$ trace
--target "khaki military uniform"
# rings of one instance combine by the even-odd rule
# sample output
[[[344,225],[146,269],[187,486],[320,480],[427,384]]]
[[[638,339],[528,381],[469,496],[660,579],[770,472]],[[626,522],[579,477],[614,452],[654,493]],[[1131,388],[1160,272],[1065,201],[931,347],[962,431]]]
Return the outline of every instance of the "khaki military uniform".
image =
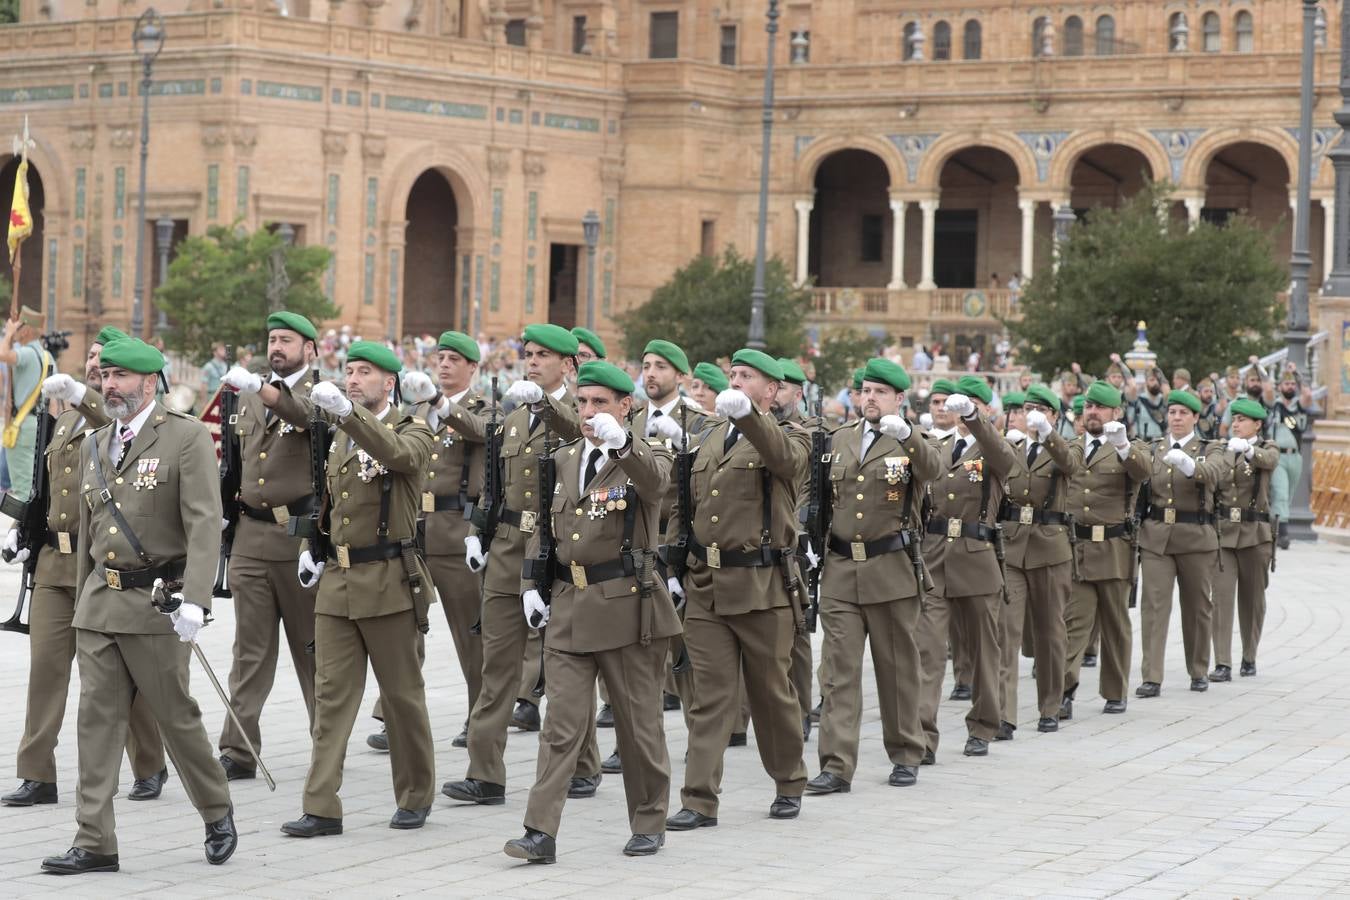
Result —
[[[1271,441],[1253,440],[1254,451],[1251,460],[1240,454],[1224,453],[1233,463],[1229,473],[1220,479],[1216,511],[1219,521],[1222,565],[1214,576],[1213,648],[1215,664],[1232,667],[1231,652],[1235,598],[1237,605],[1243,662],[1254,663],[1265,617],[1265,597],[1274,545],[1274,533],[1270,511],[1270,479],[1280,460],[1280,451]]]
[[[810,714],[816,694],[814,683],[813,647],[810,632],[801,629],[794,637],[790,675],[796,692],[804,724]],[[810,490],[810,467],[806,466],[798,488],[797,499],[798,522],[803,523]],[[819,417],[803,418],[796,409],[786,420],[803,428],[810,437],[816,431],[826,427]],[[799,557],[798,561],[801,578],[805,581],[810,563],[803,557]],[[825,554],[824,548],[812,548],[822,558]]]
[[[862,663],[865,644],[870,646],[876,679],[885,750],[893,765],[918,766],[926,746],[919,716],[919,693],[922,675],[917,637],[923,586],[916,575],[907,547],[921,538],[923,501],[929,482],[941,472],[939,451],[917,428],[903,443],[878,431],[864,455],[860,452],[869,424],[863,420],[834,432],[831,450],[829,502],[833,504],[831,531],[823,562],[820,618],[824,632],[821,669],[823,697],[819,736],[821,769],[851,783],[856,766],[862,711]]]
[[[761,759],[780,796],[800,797],[806,781],[800,706],[788,674],[795,633],[801,625],[800,597],[804,596],[793,554],[797,542],[796,495],[809,452],[809,435],[800,427],[775,422],[773,415],[753,410],[745,417],[716,425],[705,438],[693,466],[693,530],[689,568],[684,585],[687,594],[685,636],[694,676],[694,704],[688,715],[691,730],[681,806],[707,816],[716,816],[723,758],[736,716],[735,674],[742,664],[755,676],[745,680]],[[725,438],[733,424],[742,435],[729,450],[724,449]],[[766,486],[769,504],[767,544],[762,545]],[[769,554],[770,565],[753,564],[763,559],[761,547]],[[795,582],[793,594],[787,590],[787,580]]]
[[[1207,677],[1211,645],[1212,587],[1219,547],[1211,510],[1213,491],[1229,465],[1221,451],[1208,456],[1209,446],[1194,433],[1186,437],[1181,448],[1197,461],[1194,475],[1188,479],[1163,460],[1174,442],[1170,436],[1153,445],[1150,481],[1150,511],[1140,531],[1142,587],[1141,621],[1142,643],[1142,681],[1161,684],[1163,680],[1165,651],[1174,587],[1180,587],[1181,623],[1187,669],[1193,681]]]
[[[655,570],[655,550],[660,541],[659,512],[669,481],[670,455],[635,437],[626,453],[604,457],[586,488],[580,486],[581,469],[594,447],[584,440],[561,448],[554,454],[557,482],[550,509],[556,543],[550,619],[546,631],[546,695],[549,701],[540,736],[536,783],[531,788],[524,826],[556,837],[568,789],[587,739],[593,740],[595,679],[605,673],[623,772],[631,831],[636,834],[664,833],[670,781],[670,766],[663,727],[661,696],[667,670],[667,641],[682,630],[663,580]],[[637,576],[626,574],[620,549],[628,541],[638,554],[646,550],[649,562]],[[526,555],[538,555],[538,532],[530,536]],[[527,579],[520,584],[522,592],[536,586]]]
[[[948,622],[951,617],[960,617],[973,662],[972,707],[966,718],[969,736],[990,741],[1000,725],[998,622],[1003,593],[1003,578],[993,543],[993,528],[1003,495],[1002,484],[1025,465],[1021,457],[991,424],[977,415],[963,421],[970,431],[961,454],[953,461],[959,433],[948,434],[937,443],[940,471],[929,487],[932,507],[922,551],[934,583],[924,599],[920,628],[920,647],[923,672],[920,713],[928,750],[936,753],[939,741],[937,715],[947,657]]]
[[[504,755],[507,729],[522,676],[522,655],[532,632],[522,614],[520,579],[528,539],[534,530],[541,507],[537,466],[548,431],[561,441],[580,438],[580,423],[570,391],[557,400],[545,393],[532,430],[532,410],[525,404],[511,411],[499,425],[501,432],[502,507],[498,512],[498,526],[490,548],[483,583],[481,622],[483,665],[480,693],[470,715],[468,745],[470,759],[467,778],[498,785],[505,785]],[[600,758],[592,726],[578,764],[576,775],[589,778],[600,773]]]
[[[1036,456],[1006,481],[1006,498],[1000,517],[1005,531],[1007,590],[1008,602],[1001,607],[1000,648],[1000,694],[1003,720],[1016,727],[1018,720],[1018,696],[1019,658],[1024,623],[1029,617],[1035,663],[1039,717],[1056,717],[1062,697],[1066,650],[1065,609],[1071,590],[1071,550],[1065,509],[1068,492],[1068,479],[1077,472],[1082,459],[1074,457],[1068,442],[1053,430],[1036,449]],[[1030,458],[1033,439],[1013,444],[1025,460]]]
[[[48,544],[29,551],[38,554],[29,609],[30,662],[24,732],[17,755],[17,778],[54,784],[57,780],[55,751],[66,706],[77,635],[72,625],[76,604],[76,579],[81,487],[80,450],[87,436],[109,421],[100,394],[89,389],[79,406],[57,417],[45,457],[49,489],[47,513]],[[134,777],[141,780],[158,774],[164,767],[163,742],[145,699],[136,692],[131,706],[126,745]]]
[[[229,579],[235,610],[235,637],[229,683],[232,708],[255,749],[261,750],[260,716],[274,683],[279,646],[280,625],[284,625],[287,645],[311,727],[314,715],[314,657],[308,648],[314,640],[316,586],[302,587],[295,573],[301,540],[286,533],[289,519],[308,515],[314,502],[308,417],[312,374],[305,372],[291,389],[282,379],[272,383],[284,395],[279,406],[289,411],[292,421],[266,407],[256,393],[240,396],[236,421],[222,426],[234,428],[239,441],[241,466],[241,508],[230,559]],[[257,766],[243,735],[227,715],[220,737],[218,749],[241,767],[251,770]]]
[[[219,549],[221,509],[217,461],[209,431],[196,419],[168,411],[156,402],[127,451],[114,467],[109,447],[120,444],[118,422],[98,430],[82,443],[77,580],[79,587],[74,619],[81,685],[78,725],[79,781],[75,846],[99,854],[117,853],[112,799],[117,787],[120,753],[109,750],[124,746],[127,734],[127,713],[134,693],[143,696],[189,796],[206,824],[222,819],[232,806],[224,772],[214,756],[198,706],[189,691],[189,647],[176,636],[169,617],[157,613],[149,603],[153,576],[182,577],[184,600],[209,608]],[[116,507],[144,549],[147,559],[140,559],[112,512]],[[96,453],[109,491],[105,502],[94,467]]]

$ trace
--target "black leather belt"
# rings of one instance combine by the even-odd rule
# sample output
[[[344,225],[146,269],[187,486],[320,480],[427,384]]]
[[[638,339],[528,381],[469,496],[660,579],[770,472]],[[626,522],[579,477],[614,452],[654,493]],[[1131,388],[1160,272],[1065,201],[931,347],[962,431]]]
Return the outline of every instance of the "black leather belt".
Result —
[[[1169,524],[1192,524],[1207,525],[1212,524],[1214,520],[1212,515],[1208,513],[1190,512],[1167,508],[1152,508],[1149,513],[1149,518],[1154,521]]]
[[[1047,510],[1029,505],[1025,506],[1006,502],[1000,510],[999,521],[1027,525],[1033,524],[1050,525],[1055,526],[1068,524],[1068,519],[1065,513],[1056,511]]]
[[[61,553],[68,554],[74,553],[78,547],[77,534],[70,532],[62,532],[48,531],[44,545]],[[60,539],[64,534],[65,542]]]
[[[1216,516],[1220,521],[1232,523],[1237,522],[1248,523],[1252,522],[1271,523],[1271,517],[1270,512],[1261,512],[1242,507],[1232,507],[1218,506],[1216,510]]]
[[[185,560],[176,560],[162,565],[136,570],[121,570],[111,569],[99,564],[96,569],[98,575],[109,588],[119,591],[152,586],[158,577],[168,581],[180,579],[185,570]]]
[[[332,546],[329,550],[329,558],[338,561],[340,568],[348,568],[352,566],[380,560],[399,558],[402,554],[402,547],[398,540],[390,543],[380,544],[359,548],[348,548],[344,546]]]
[[[534,512],[522,512],[503,508],[498,515],[498,523],[513,527],[525,533],[533,533],[538,514]]]
[[[1079,523],[1074,523],[1075,537],[1079,540],[1098,542],[1108,539],[1127,536],[1128,531],[1128,523],[1119,523],[1105,526],[1101,525],[1086,525]]]
[[[993,542],[994,531],[992,527],[981,522],[967,522],[960,519],[940,517],[931,517],[926,526],[926,531],[930,534],[940,535],[951,538],[962,537],[987,542]]]
[[[626,572],[621,558],[604,563],[586,566],[576,565],[567,565],[554,561],[554,577],[558,580],[583,588],[602,582],[625,577],[632,577],[632,573]]]
[[[840,556],[861,562],[879,556],[899,551],[911,544],[910,531],[901,531],[893,535],[870,541],[847,542],[830,535],[827,542],[830,551]]]
[[[690,538],[689,547],[690,553],[711,568],[754,567],[764,567],[777,565],[784,556],[784,550],[777,548],[770,548],[765,551],[733,551],[707,547]]]
[[[255,508],[241,502],[239,506],[241,514],[256,520],[279,524],[282,520],[278,520],[275,511],[283,508],[287,513],[288,518],[308,515],[314,509],[314,496],[310,494],[284,506],[280,506],[264,509]]]
[[[457,492],[456,494],[450,494],[434,495],[434,499],[433,503],[434,511],[456,511],[465,508],[460,496]],[[477,502],[477,498],[468,498],[468,505],[475,506]]]

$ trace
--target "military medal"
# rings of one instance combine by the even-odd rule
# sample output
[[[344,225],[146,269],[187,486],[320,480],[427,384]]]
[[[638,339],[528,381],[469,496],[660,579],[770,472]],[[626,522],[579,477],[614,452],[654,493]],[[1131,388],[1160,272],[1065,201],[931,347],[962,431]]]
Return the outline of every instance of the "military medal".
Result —
[[[963,467],[967,474],[968,480],[973,483],[977,483],[983,480],[983,459],[974,459],[963,463]]]
[[[910,477],[909,468],[909,457],[886,457],[883,461],[885,467],[883,476],[888,484],[893,485],[903,482],[908,482]]]
[[[901,498],[901,492],[897,490],[893,491],[889,490],[886,493],[886,500],[889,502],[898,502]]]
[[[370,483],[376,476],[387,474],[388,470],[379,462],[362,450],[358,450],[358,477],[365,483]]]

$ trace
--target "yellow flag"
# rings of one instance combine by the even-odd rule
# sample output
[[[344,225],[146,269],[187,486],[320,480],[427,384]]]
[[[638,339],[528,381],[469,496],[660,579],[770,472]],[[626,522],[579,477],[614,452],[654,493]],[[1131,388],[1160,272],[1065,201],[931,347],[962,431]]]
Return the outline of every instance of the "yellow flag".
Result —
[[[21,160],[16,172],[11,210],[8,222],[8,237],[9,257],[12,265],[21,242],[33,233],[33,223],[29,206],[28,161],[25,155]]]

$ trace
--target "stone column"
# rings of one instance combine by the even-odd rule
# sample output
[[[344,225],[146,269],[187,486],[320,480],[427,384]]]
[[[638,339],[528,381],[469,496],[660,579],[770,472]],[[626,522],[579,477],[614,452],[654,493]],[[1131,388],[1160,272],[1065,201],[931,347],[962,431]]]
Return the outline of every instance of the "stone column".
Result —
[[[1323,286],[1328,281],[1335,249],[1335,197],[1326,197],[1319,200],[1323,210],[1323,249],[1321,267],[1323,276],[1322,281]],[[1318,291],[1322,291],[1320,285]]]
[[[939,199],[921,200],[919,204],[922,212],[922,261],[921,280],[918,286],[919,290],[933,290],[937,287],[933,278],[935,223],[936,212],[939,207]]]
[[[1201,214],[1205,201],[1205,197],[1187,197],[1182,199],[1187,213],[1188,225],[1191,231],[1197,226],[1201,219]]]
[[[1025,199],[1018,202],[1021,213],[1021,225],[1020,268],[1021,281],[1025,282],[1030,276],[1034,268],[1034,233],[1035,217],[1038,205],[1036,200]]]
[[[795,282],[799,287],[807,282],[809,275],[809,254],[810,216],[813,209],[813,200],[799,200],[794,202],[797,219],[797,233],[795,267]]]
[[[892,270],[891,279],[887,286],[889,290],[903,290],[907,288],[904,278],[905,244],[905,222],[907,203],[903,200],[891,200],[889,205],[893,215]]]

